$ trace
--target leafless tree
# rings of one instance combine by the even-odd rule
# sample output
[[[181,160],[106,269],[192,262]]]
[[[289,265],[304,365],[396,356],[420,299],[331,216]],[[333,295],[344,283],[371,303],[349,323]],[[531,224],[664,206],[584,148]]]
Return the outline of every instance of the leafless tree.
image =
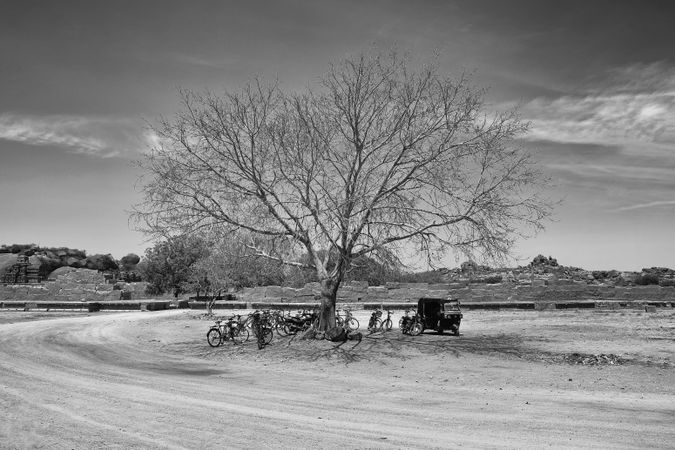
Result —
[[[434,64],[410,68],[410,64],[396,55],[377,54],[353,57],[331,66],[318,87],[299,94],[282,92],[278,86],[255,81],[238,93],[222,94],[182,92],[183,108],[173,119],[163,119],[156,129],[160,142],[141,163],[150,177],[144,181],[144,201],[135,207],[134,217],[148,233],[190,233],[201,229],[242,230],[257,238],[247,243],[257,254],[289,264],[311,266],[321,281],[321,329],[335,325],[336,292],[354,258],[364,255],[387,259],[411,244],[432,259],[450,250],[493,260],[508,255],[515,240],[541,228],[551,208],[540,189],[547,181],[527,153],[513,143],[527,129],[515,112],[493,113],[486,111],[483,90],[473,87],[466,75],[455,79],[443,76]],[[291,256],[309,254],[309,265]]]

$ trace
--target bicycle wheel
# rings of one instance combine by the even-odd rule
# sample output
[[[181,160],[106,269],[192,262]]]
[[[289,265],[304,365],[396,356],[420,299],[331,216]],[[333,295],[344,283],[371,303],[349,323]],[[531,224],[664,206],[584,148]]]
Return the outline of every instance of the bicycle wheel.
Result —
[[[261,329],[262,335],[262,339],[265,345],[269,344],[273,338],[273,329],[270,327],[262,327]]]
[[[245,327],[242,327],[234,329],[233,340],[236,343],[241,343],[245,342],[249,340],[249,331]]]
[[[222,343],[222,335],[219,329],[217,328],[211,328],[207,333],[207,340],[208,344],[212,347],[217,347],[221,345]]]
[[[346,321],[346,328],[351,331],[354,331],[358,329],[360,324],[359,323],[357,319],[352,317],[352,319],[351,317],[347,323]]]
[[[423,329],[422,325],[419,321],[414,321],[411,325],[409,330],[409,334],[412,336],[417,336],[422,333]]]
[[[276,327],[275,328],[276,331],[279,336],[286,336],[288,335],[287,330],[285,325],[281,323],[277,323]]]
[[[258,349],[262,349],[264,346],[268,345],[271,341],[273,336],[273,332],[271,328],[265,327],[260,327],[256,334]]]
[[[382,326],[385,332],[386,331],[391,331],[393,327],[393,323],[392,323],[391,319],[387,319],[383,322]]]

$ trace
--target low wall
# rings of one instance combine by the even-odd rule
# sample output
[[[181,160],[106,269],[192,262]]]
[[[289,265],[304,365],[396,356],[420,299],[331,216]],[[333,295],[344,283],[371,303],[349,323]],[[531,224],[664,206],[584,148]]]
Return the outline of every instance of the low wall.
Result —
[[[627,302],[619,301],[612,302],[602,301],[570,302],[529,302],[516,301],[512,302],[474,302],[461,304],[461,309],[466,310],[551,310],[574,309],[625,309],[648,310],[648,308],[672,308],[675,303],[660,301],[631,301]],[[315,302],[289,303],[271,302],[259,302],[217,301],[213,306],[213,310],[257,309],[292,310],[314,309],[319,307],[321,303]],[[371,310],[382,308],[396,310],[416,309],[417,303],[411,302],[360,302],[356,303],[339,303],[337,308],[345,308]],[[206,309],[206,303],[199,301],[189,302],[189,309]]]
[[[344,284],[338,291],[338,302],[347,303],[407,302],[411,303],[422,297],[457,298],[464,304],[479,302],[487,303],[530,302],[536,303],[549,302],[596,302],[600,301],[621,302],[639,301],[646,302],[675,302],[675,286],[622,286],[590,285],[585,283],[563,282],[548,285],[540,279],[528,284],[510,283],[486,284],[457,283],[439,284],[415,283],[388,283],[384,286],[370,286],[363,282],[353,282]],[[267,303],[271,302],[286,303],[315,303],[320,292],[319,283],[311,283],[300,289],[274,286],[247,288],[237,294],[237,300],[248,303]]]
[[[547,305],[557,303],[583,309],[585,302],[607,308],[633,302],[662,305],[675,304],[675,286],[622,286],[596,285],[562,280],[554,283],[535,280],[528,283],[473,284],[467,281],[443,284],[413,283],[388,283],[384,286],[370,286],[365,282],[355,282],[345,283],[338,292],[338,302],[344,304],[391,304],[414,305],[420,297],[458,298],[466,308],[475,303],[490,305],[526,304]],[[94,303],[126,305],[121,299],[122,291],[103,281],[91,280],[76,282],[66,277],[40,284],[14,285],[0,285],[0,302],[36,302],[41,304]],[[310,283],[299,289],[276,286],[246,288],[236,294],[234,301],[246,305],[260,304],[262,308],[273,303],[281,305],[294,304],[310,306],[318,302],[320,291],[319,283]],[[130,283],[124,285],[124,290],[130,295],[131,305],[145,299],[145,283]],[[218,302],[217,305],[229,305],[233,302]]]
[[[165,310],[171,308],[172,301],[162,300],[128,301],[88,302],[89,301],[79,302],[31,301],[10,300],[12,301],[0,301],[0,309],[21,310],[25,311],[36,310],[44,310],[49,311],[56,310],[97,312],[98,311],[150,311]]]

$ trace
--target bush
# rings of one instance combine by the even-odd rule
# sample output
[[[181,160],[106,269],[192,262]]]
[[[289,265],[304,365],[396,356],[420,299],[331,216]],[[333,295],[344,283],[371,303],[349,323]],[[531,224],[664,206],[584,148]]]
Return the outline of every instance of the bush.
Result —
[[[495,275],[493,276],[489,276],[483,279],[486,284],[495,284],[500,283],[503,281],[503,277],[500,275]]]
[[[557,267],[558,263],[556,259],[550,256],[548,258],[540,254],[540,255],[536,256],[530,264],[530,266],[539,266],[541,265],[546,266]]]
[[[639,275],[635,278],[634,283],[637,285],[658,285],[659,283],[659,279],[658,275],[651,273],[646,273],[648,274],[643,274]]]
[[[394,279],[391,281],[397,281],[407,283],[418,283],[441,284],[446,282],[446,271],[440,270],[434,270],[432,271],[423,272],[415,273],[403,273],[397,277],[391,277]]]

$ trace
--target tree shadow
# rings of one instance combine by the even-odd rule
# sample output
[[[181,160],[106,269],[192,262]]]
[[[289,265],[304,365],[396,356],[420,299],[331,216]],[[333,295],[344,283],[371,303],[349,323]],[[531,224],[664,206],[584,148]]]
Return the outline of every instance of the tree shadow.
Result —
[[[313,363],[323,360],[348,365],[361,362],[371,362],[385,366],[391,361],[403,361],[422,356],[451,356],[457,358],[474,355],[487,357],[564,365],[576,364],[597,365],[640,364],[639,361],[617,357],[617,355],[595,355],[547,351],[536,347],[537,339],[530,337],[524,338],[517,334],[502,333],[491,335],[480,334],[455,336],[446,334],[424,333],[418,336],[405,335],[395,331],[364,334],[361,340],[348,340],[336,343],[325,339],[303,339],[298,336],[276,337],[271,348],[265,352],[268,358],[291,359]],[[236,354],[241,357],[246,357],[249,348],[244,345],[225,350],[230,355]],[[225,349],[207,349],[208,353],[219,353]],[[541,341],[547,340],[542,337]]]

